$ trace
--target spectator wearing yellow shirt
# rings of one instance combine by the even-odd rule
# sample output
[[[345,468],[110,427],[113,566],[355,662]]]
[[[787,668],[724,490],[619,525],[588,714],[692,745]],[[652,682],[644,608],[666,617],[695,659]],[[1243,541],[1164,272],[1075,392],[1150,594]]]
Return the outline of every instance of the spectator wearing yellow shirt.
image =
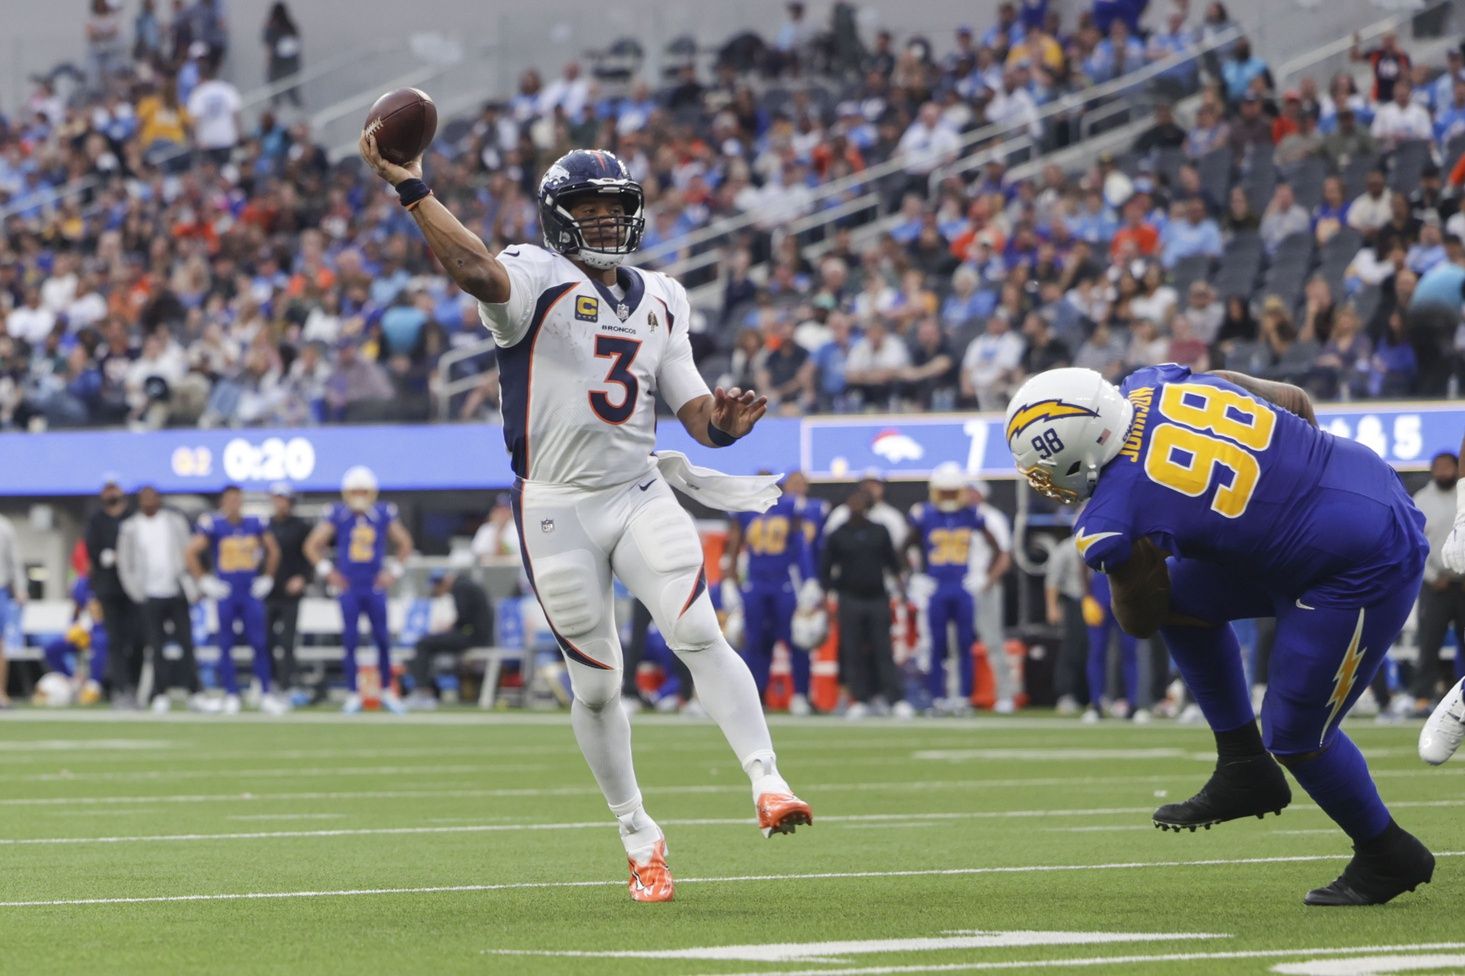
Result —
[[[1041,65],[1055,72],[1061,72],[1064,64],[1064,57],[1062,48],[1054,38],[1040,27],[1034,27],[1027,32],[1023,39],[1010,47],[1005,64],[1006,68],[1012,69],[1025,61],[1031,66]]]
[[[179,102],[175,79],[168,78],[163,81],[160,89],[145,96],[138,103],[136,111],[139,122],[139,140],[150,161],[156,164],[175,158],[186,164],[188,158],[184,152],[188,144],[188,131],[192,121],[185,107]]]

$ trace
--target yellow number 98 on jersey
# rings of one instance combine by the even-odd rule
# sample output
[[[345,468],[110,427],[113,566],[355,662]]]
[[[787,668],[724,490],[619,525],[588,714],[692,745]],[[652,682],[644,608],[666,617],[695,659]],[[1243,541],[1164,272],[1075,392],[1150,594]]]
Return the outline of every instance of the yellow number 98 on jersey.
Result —
[[[1277,419],[1270,407],[1236,391],[1200,384],[1166,384],[1160,396],[1158,414],[1168,422],[1154,427],[1145,459],[1145,474],[1156,483],[1191,497],[1202,497],[1217,481],[1218,468],[1230,472],[1230,481],[1219,486],[1211,503],[1212,511],[1232,520],[1245,513],[1260,478],[1261,470],[1257,455],[1270,447]]]

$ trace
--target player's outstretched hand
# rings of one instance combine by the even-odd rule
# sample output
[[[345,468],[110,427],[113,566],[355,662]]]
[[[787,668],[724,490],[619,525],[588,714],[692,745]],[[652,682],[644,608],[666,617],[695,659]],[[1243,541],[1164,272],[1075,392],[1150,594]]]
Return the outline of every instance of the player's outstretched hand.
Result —
[[[712,423],[720,430],[734,437],[741,437],[747,434],[761,417],[766,413],[768,401],[766,396],[757,396],[753,390],[745,391],[736,386],[726,391],[719,387],[714,390],[714,401],[711,418]]]
[[[376,174],[394,187],[405,180],[422,178],[422,165],[420,157],[404,166],[390,162],[381,155],[377,146],[375,135],[369,130],[363,130],[358,146],[361,156]]]

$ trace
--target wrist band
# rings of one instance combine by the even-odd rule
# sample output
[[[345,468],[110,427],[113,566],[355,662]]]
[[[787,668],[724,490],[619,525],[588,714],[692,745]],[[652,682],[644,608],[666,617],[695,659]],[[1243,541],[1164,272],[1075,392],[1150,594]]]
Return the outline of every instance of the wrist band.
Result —
[[[709,419],[707,429],[707,436],[714,446],[721,447],[729,446],[735,443],[739,438],[724,431],[716,427]]]
[[[409,178],[396,185],[395,188],[402,206],[409,208],[432,193],[423,180],[415,178]]]

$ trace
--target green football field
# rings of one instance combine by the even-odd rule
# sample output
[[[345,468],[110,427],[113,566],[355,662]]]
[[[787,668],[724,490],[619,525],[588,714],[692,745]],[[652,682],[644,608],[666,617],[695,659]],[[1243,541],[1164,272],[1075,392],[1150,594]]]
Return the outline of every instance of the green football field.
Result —
[[[1204,729],[1027,718],[851,724],[837,719],[774,721],[782,769],[816,811],[813,827],[767,841],[755,830],[745,778],[712,724],[638,716],[634,733],[647,808],[666,830],[679,889],[671,905],[636,905],[627,898],[624,860],[612,822],[575,747],[566,715],[486,716],[466,711],[407,718],[304,713],[283,720],[18,711],[0,719],[0,973],[305,973],[682,974],[686,976],[983,972],[1350,974],[1465,971],[1465,763],[1429,770],[1414,755],[1417,727],[1351,723],[1399,820],[1440,855],[1434,883],[1383,908],[1306,909],[1303,892],[1336,876],[1348,857],[1348,842],[1300,795],[1283,815],[1179,835],[1153,830],[1148,817],[1156,803],[1188,795],[1209,773],[1211,738]]]

